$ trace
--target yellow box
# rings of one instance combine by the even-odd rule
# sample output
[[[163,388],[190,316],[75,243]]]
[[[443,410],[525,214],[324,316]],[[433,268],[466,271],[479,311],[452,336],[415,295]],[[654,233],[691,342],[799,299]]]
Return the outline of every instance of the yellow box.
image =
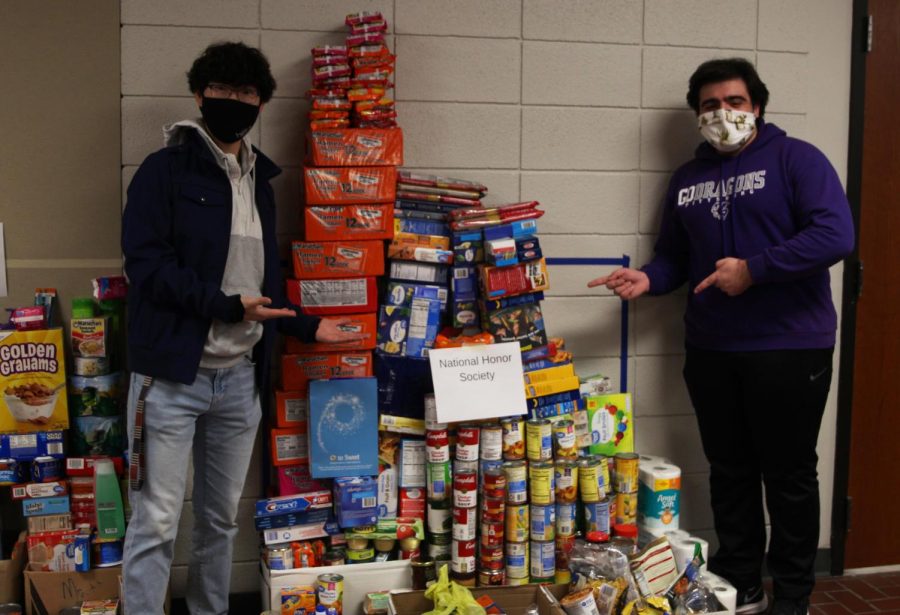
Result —
[[[568,364],[540,369],[523,373],[525,385],[572,377],[575,376],[574,365],[570,363]]]
[[[577,376],[570,377],[547,381],[533,384],[525,385],[525,390],[526,398],[540,397],[566,391],[575,390],[579,388],[580,383]]]
[[[66,373],[63,344],[63,330],[57,329],[22,331],[0,331],[0,391],[3,397],[0,407],[0,433],[34,432],[67,429],[69,425],[66,389]]]

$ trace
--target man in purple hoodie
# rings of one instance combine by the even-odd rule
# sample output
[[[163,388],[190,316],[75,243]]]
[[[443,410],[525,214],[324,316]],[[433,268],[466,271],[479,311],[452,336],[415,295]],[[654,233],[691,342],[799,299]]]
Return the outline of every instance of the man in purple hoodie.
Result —
[[[816,147],[791,137],[763,119],[769,93],[750,62],[740,59],[705,61],[691,76],[686,100],[698,116],[698,127],[706,142],[698,146],[694,157],[673,174],[665,199],[663,217],[653,260],[639,270],[623,268],[589,282],[588,286],[604,285],[624,300],[668,293],[688,283],[684,377],[697,417],[703,448],[710,465],[710,491],[719,549],[710,560],[710,569],[729,580],[738,590],[738,613],[761,613],[768,606],[760,575],[767,544],[761,481],[772,526],[766,564],[773,579],[773,615],[807,614],[819,534],[819,501],[816,444],[830,385],[837,318],[831,295],[828,269],[853,250],[854,232],[849,205],[834,168]]]

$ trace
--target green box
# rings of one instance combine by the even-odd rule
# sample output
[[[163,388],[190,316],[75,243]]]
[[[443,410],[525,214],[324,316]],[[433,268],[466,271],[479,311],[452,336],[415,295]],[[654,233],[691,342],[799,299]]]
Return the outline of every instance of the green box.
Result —
[[[632,398],[630,393],[619,393],[617,394],[591,395],[584,398],[588,415],[588,426],[591,438],[590,453],[610,456],[624,452],[634,452],[634,428]]]

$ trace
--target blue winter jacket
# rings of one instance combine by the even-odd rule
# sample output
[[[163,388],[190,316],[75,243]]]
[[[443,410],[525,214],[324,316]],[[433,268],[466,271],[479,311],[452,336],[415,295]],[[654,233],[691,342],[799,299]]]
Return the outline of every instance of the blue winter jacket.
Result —
[[[122,227],[122,246],[129,283],[128,308],[128,344],[129,368],[142,374],[186,384],[193,384],[213,318],[228,323],[242,321],[244,311],[239,295],[226,296],[221,290],[231,234],[232,198],[230,182],[199,135],[192,133],[185,142],[159,150],[146,158],[129,185]],[[265,321],[261,340],[254,348],[258,385],[262,391],[268,386],[269,367],[277,329],[306,341],[313,341],[320,319],[304,315],[286,300],[276,241],[276,213],[271,179],[282,171],[273,162],[254,148],[257,156],[255,166],[255,200],[261,223],[265,257],[262,295],[272,299],[272,307],[292,307],[298,316]]]

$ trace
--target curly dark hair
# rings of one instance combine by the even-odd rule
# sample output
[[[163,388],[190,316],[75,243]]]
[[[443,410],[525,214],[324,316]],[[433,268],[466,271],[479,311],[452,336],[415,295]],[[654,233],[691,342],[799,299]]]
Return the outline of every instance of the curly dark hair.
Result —
[[[271,72],[269,62],[260,50],[240,42],[226,42],[211,44],[194,62],[187,75],[191,93],[201,93],[209,83],[220,83],[235,86],[253,85],[258,89],[262,103],[269,102],[276,87],[276,82]]]
[[[730,58],[728,59],[716,59],[705,62],[698,67],[690,78],[689,83],[689,88],[686,98],[689,105],[695,112],[699,114],[699,93],[701,88],[708,84],[737,79],[743,80],[747,88],[752,104],[759,107],[759,116],[764,117],[765,110],[769,97],[769,91],[761,80],[753,64],[742,58]]]

